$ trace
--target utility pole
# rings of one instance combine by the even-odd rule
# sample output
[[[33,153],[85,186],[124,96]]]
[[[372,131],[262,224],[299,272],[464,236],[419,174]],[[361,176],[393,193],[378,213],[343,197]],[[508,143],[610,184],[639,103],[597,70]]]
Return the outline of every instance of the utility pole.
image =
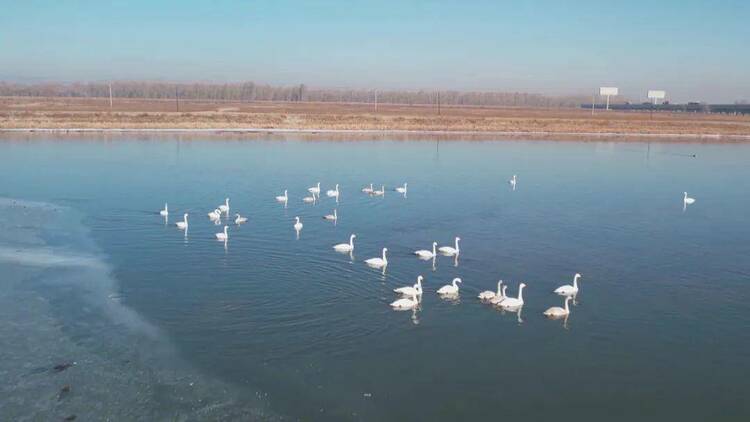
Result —
[[[592,117],[594,114],[595,108],[596,94],[592,95]]]
[[[175,85],[175,93],[176,107],[176,111],[179,112],[179,100],[178,87],[179,86]]]
[[[112,112],[113,106],[112,89],[111,83],[108,84],[109,88],[109,98],[110,112]]]
[[[375,111],[377,114],[378,110],[378,92],[379,91],[375,90]]]
[[[437,95],[437,107],[438,115],[441,115],[441,110],[440,97],[440,93],[438,90]]]

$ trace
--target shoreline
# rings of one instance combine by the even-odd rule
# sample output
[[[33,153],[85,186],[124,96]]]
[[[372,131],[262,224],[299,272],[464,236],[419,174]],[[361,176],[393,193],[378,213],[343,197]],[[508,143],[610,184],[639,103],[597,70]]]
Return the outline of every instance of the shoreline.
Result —
[[[750,142],[750,135],[730,134],[621,132],[568,132],[546,131],[501,131],[429,130],[387,129],[319,129],[295,128],[259,128],[255,127],[241,128],[75,128],[45,128],[0,128],[0,134],[19,133],[30,134],[34,133],[71,134],[81,133],[92,134],[201,134],[214,135],[231,134],[235,135],[248,134],[290,135],[297,134],[309,136],[340,135],[351,135],[376,140],[388,135],[444,138],[494,140],[504,140],[497,137],[531,140],[539,139],[548,141],[561,140],[591,140],[604,141],[627,140],[640,141],[649,138],[668,141],[672,140],[728,142]]]

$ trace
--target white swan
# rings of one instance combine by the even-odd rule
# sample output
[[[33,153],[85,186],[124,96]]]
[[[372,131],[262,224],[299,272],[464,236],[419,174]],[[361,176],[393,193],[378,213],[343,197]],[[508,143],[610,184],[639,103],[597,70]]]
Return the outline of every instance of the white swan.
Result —
[[[326,193],[328,197],[334,197],[338,198],[339,196],[339,184],[336,184],[334,190],[328,190]]]
[[[417,282],[412,286],[408,286],[397,288],[393,290],[396,293],[408,296],[417,295],[422,295],[423,292],[422,285],[423,276],[419,275],[417,278]]]
[[[309,192],[314,195],[313,196],[321,194],[320,193],[320,182],[318,182],[316,186],[308,188],[308,192]]]
[[[163,210],[160,210],[159,214],[162,216],[168,216],[169,212],[168,211],[168,205],[166,202]]]
[[[414,254],[418,256],[421,259],[430,259],[436,256],[436,250],[437,242],[433,242],[432,247],[432,251],[426,250],[420,250],[414,251]]]
[[[459,290],[457,283],[462,283],[462,280],[459,278],[454,278],[451,284],[446,285],[437,290],[438,295],[453,295],[458,294]]]
[[[387,266],[388,262],[387,260],[386,253],[388,250],[387,248],[383,248],[382,251],[382,258],[378,257],[368,259],[364,261],[367,265],[374,267],[379,268]]]
[[[179,221],[175,223],[177,228],[180,229],[187,229],[188,227],[188,215],[186,212],[183,216],[183,221]]]
[[[502,296],[502,280],[499,280],[497,284],[497,291],[488,291],[490,290],[484,291],[479,293],[478,298],[481,300],[490,300],[498,296]]]
[[[684,192],[684,204],[687,205],[693,204],[695,203],[695,199],[691,197],[689,197],[687,192]]]
[[[303,197],[303,202],[308,203],[314,203],[316,200],[317,199],[315,194],[313,193],[310,194],[312,195],[305,197]]]
[[[561,286],[554,290],[554,294],[555,293],[562,296],[571,296],[577,294],[579,290],[578,284],[578,280],[582,274],[576,273],[573,280],[573,285],[565,285]]]
[[[301,222],[299,217],[297,216],[295,216],[295,220],[296,220],[295,224],[293,226],[295,230],[299,232],[303,227],[303,225]]]
[[[524,302],[522,294],[523,288],[526,287],[525,283],[521,283],[519,286],[518,294],[517,298],[508,297],[498,304],[504,309],[510,309],[517,308],[523,306]]]
[[[494,298],[490,299],[490,303],[494,305],[498,305],[502,302],[507,298],[506,293],[507,288],[507,284],[506,284],[502,286],[502,291],[498,296],[497,294]]]
[[[455,247],[445,246],[438,248],[438,252],[439,251],[443,254],[449,256],[458,255],[460,252],[459,245],[460,237],[456,237],[455,240]]]
[[[373,185],[374,184],[370,183],[369,187],[365,187],[361,189],[362,192],[370,194],[373,192]]]
[[[419,304],[418,298],[416,294],[413,294],[411,298],[402,298],[395,301],[389,305],[395,309],[404,310],[412,309],[418,306]]]
[[[223,232],[216,233],[215,235],[218,241],[219,240],[224,241],[228,240],[228,226],[225,225],[224,228]]]
[[[379,190],[374,190],[372,191],[372,195],[377,196],[384,196],[385,191],[384,186],[385,185],[381,185],[381,189]]]
[[[218,220],[221,218],[221,212],[218,208],[208,213],[208,215],[209,219],[213,221]]]
[[[336,221],[338,217],[337,216],[337,211],[338,210],[334,209],[333,214],[330,214],[323,216],[323,219],[329,220]]]
[[[514,191],[515,190],[517,182],[517,178],[515,174],[514,174],[510,180],[509,179],[509,183],[512,187]]]
[[[558,307],[551,307],[544,311],[543,313],[546,317],[551,318],[558,318],[568,316],[570,313],[569,305],[568,304],[572,297],[565,297],[565,303],[564,308]]]
[[[286,190],[284,190],[284,194],[280,196],[277,196],[275,197],[276,201],[281,202],[287,202],[288,200],[288,191]]]
[[[225,204],[219,206],[218,208],[221,213],[224,213],[228,215],[229,211],[229,198],[225,198]]]
[[[249,220],[245,217],[243,217],[238,213],[236,214],[235,215],[236,219],[235,217],[234,223],[239,225],[240,224],[247,222]]]
[[[350,237],[349,243],[343,243],[337,244],[333,246],[333,249],[340,252],[349,252],[353,251],[354,247],[354,238],[356,238],[356,234],[351,234]]]
[[[395,191],[402,194],[406,194],[407,192],[407,183],[403,183],[405,184],[401,187],[399,187],[395,188]]]

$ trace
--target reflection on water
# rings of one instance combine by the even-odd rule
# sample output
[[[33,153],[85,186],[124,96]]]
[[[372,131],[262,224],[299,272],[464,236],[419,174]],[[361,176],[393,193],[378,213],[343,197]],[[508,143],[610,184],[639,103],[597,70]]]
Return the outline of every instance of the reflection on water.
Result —
[[[74,227],[88,227],[110,270],[87,279],[94,285],[111,278],[118,299],[105,302],[128,308],[157,328],[195,371],[174,383],[177,396],[154,394],[147,401],[164,413],[135,413],[118,419],[264,419],[244,413],[243,401],[219,401],[213,411],[186,411],[179,396],[194,404],[192,389],[242,397],[248,392],[269,398],[276,411],[294,420],[484,420],[502,405],[503,416],[525,420],[545,420],[573,414],[577,421],[644,419],[743,420],[750,417],[741,404],[750,361],[743,354],[750,344],[745,298],[750,297],[750,273],[745,265],[750,234],[746,213],[750,200],[741,181],[750,180],[749,145],[652,144],[648,164],[643,160],[646,144],[523,142],[440,142],[440,155],[432,142],[318,142],[166,139],[145,137],[137,140],[7,140],[0,143],[0,180],[14,180],[2,186],[3,194],[65,204],[82,212]],[[37,314],[22,313],[43,305],[60,328],[48,332],[78,345],[75,352],[117,343],[112,353],[91,353],[117,369],[121,352],[137,348],[131,339],[91,314],[77,300],[78,291],[54,288],[87,254],[71,248],[62,228],[34,248],[2,242],[0,269],[5,281],[10,260],[40,263],[47,285],[18,304],[0,294],[1,330],[11,330]],[[131,391],[119,376],[153,373],[149,365],[118,371],[112,378],[92,379],[80,399],[116,395],[120,403],[132,403],[146,391],[160,390],[161,375],[141,379]],[[204,217],[223,198],[232,197],[232,209],[253,217],[244,225],[230,227],[231,247],[215,245],[216,226],[207,218],[195,218],[181,236],[174,225],[184,213]],[[576,297],[574,315],[563,321],[547,321],[541,313],[558,298],[553,289],[578,270],[591,282]],[[482,290],[494,290],[499,280],[529,280],[524,306],[511,313],[481,303],[475,296]],[[411,312],[392,312],[393,287],[411,285],[418,274],[426,275],[420,305]],[[463,238],[460,255],[435,257],[430,263],[414,258],[413,251],[436,240],[450,247],[456,233]],[[379,256],[385,246],[389,265],[374,269],[332,250],[356,232],[358,261]],[[409,180],[409,200],[396,193],[372,196],[349,187],[369,185],[371,179],[392,187]],[[319,177],[326,189],[342,183],[340,203],[324,195],[313,207],[301,200]],[[458,299],[437,296],[437,289],[457,276],[465,281]],[[683,213],[676,202],[685,189],[702,201]],[[22,369],[24,350],[3,348],[2,366],[10,358]],[[154,212],[167,200],[174,217],[171,224]],[[320,217],[334,208],[345,217],[331,225]],[[503,184],[515,171],[524,179],[515,191]],[[289,230],[297,214],[305,223],[305,236]],[[47,360],[59,350],[53,337],[45,346]],[[7,292],[21,294],[35,282],[26,280]],[[273,201],[284,186],[293,200]],[[30,222],[21,217],[13,227],[23,232]],[[150,361],[148,347],[132,353]],[[513,386],[497,381],[512,375]],[[30,343],[16,340],[2,343],[17,346]],[[6,386],[24,382],[15,377]]]

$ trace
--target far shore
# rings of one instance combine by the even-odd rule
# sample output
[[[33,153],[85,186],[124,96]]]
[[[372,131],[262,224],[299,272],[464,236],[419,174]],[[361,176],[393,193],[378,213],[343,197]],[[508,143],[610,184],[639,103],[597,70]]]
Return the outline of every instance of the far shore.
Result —
[[[386,138],[480,140],[505,139],[576,140],[660,141],[679,140],[703,142],[750,142],[750,116],[695,113],[595,111],[572,108],[534,108],[451,106],[438,108],[426,105],[342,103],[185,101],[149,99],[115,99],[112,104],[105,98],[9,97],[0,97],[0,133],[121,133],[184,134],[281,135],[317,138],[326,136],[360,139],[382,139]]]
[[[296,134],[317,137],[335,136],[338,140],[343,134],[358,139],[380,139],[390,136],[399,138],[418,139],[493,140],[512,139],[535,140],[565,140],[624,141],[628,140],[639,141],[657,140],[662,141],[737,142],[750,142],[750,135],[718,134],[658,133],[575,132],[516,131],[512,132],[492,131],[450,131],[428,130],[379,130],[357,129],[306,129],[284,128],[0,128],[0,134],[19,133],[86,134],[167,134],[238,135],[292,135]]]

